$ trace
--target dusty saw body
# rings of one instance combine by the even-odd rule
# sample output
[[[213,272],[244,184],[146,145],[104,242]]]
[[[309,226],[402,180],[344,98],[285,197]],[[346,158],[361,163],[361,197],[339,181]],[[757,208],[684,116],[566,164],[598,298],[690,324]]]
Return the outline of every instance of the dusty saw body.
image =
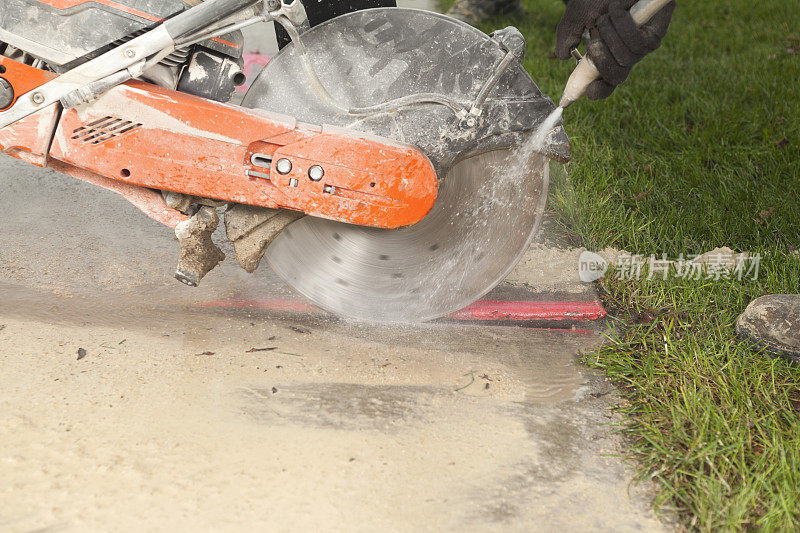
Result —
[[[522,229],[491,265],[465,271],[441,266],[468,252],[472,223],[457,224],[452,241],[437,223],[435,248],[448,249],[447,255],[428,254],[430,276],[454,275],[472,277],[475,282],[453,287],[451,298],[419,286],[420,272],[410,276],[413,288],[395,282],[395,292],[406,292],[407,298],[388,297],[383,304],[375,287],[353,291],[366,270],[373,286],[372,266],[339,271],[322,257],[297,255],[295,246],[308,247],[314,237],[279,246],[294,225],[314,233],[332,223],[341,225],[337,235],[348,238],[370,227],[373,251],[390,242],[394,253],[419,253],[396,238],[411,230],[414,241],[431,232],[431,221],[476,216],[464,209],[481,210],[481,184],[492,178],[470,169],[472,182],[461,189],[452,169],[471,161],[489,161],[484,154],[515,151],[554,107],[520,66],[525,41],[511,28],[490,36],[439,14],[393,8],[372,9],[346,14],[311,28],[300,1],[209,0],[194,6],[168,0],[131,0],[88,2],[77,0],[4,0],[0,18],[0,151],[120,193],[153,218],[175,229],[182,244],[177,278],[193,286],[224,257],[209,237],[219,221],[216,210],[224,206],[226,229],[241,266],[252,272],[266,252],[272,265],[292,285],[327,309],[365,319],[414,320],[436,317],[479,296],[498,282],[530,239],[535,224],[522,202],[538,201],[528,195],[505,199],[504,212],[521,212],[489,227],[471,242],[486,242],[514,226]],[[241,79],[241,27],[273,20],[284,26],[292,40],[254,83],[241,107],[226,102]],[[551,143],[535,165],[540,169],[545,156],[566,161],[571,149],[561,126],[550,132]],[[322,269],[330,272],[310,285],[299,281]],[[361,310],[352,301],[377,298],[377,304]],[[390,267],[397,281],[405,267],[396,262]],[[338,292],[322,286],[336,279],[343,282]],[[99,36],[95,26],[105,21],[108,31]],[[37,28],[63,28],[61,32],[37,32]]]

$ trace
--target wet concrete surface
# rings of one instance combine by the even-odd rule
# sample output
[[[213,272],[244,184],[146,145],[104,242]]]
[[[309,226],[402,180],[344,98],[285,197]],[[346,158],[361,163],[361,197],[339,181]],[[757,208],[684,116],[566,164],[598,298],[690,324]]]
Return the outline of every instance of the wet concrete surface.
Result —
[[[240,270],[231,257],[195,290],[172,279],[179,247],[173,234],[113,194],[3,156],[0,160],[0,353],[0,428],[0,528],[7,530],[124,530],[366,530],[629,531],[662,529],[650,508],[648,489],[630,485],[631,472],[617,456],[624,445],[612,431],[613,386],[574,363],[578,353],[602,342],[601,323],[566,331],[453,323],[388,326],[350,322],[322,314],[302,314],[262,308],[225,308],[197,304],[229,298],[292,297],[292,291],[264,267],[251,276]]]

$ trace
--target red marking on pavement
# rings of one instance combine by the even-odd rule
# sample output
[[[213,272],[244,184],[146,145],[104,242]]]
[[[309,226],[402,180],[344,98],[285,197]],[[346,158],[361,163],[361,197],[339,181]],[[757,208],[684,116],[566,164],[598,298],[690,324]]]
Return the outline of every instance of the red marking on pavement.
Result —
[[[500,320],[513,321],[559,321],[570,320],[575,321],[596,320],[605,316],[606,312],[599,302],[548,302],[526,301],[478,301],[446,317],[451,319],[462,320],[496,321]],[[243,299],[235,298],[200,303],[204,307],[237,308],[260,308],[278,311],[309,312],[319,312],[318,308],[304,301],[288,298]]]
[[[478,301],[463,309],[449,315],[447,317],[464,320],[504,320],[527,321],[556,320],[595,320],[606,316],[606,311],[599,302],[548,302],[526,301]]]
[[[594,330],[578,328],[552,328],[536,327],[535,329],[539,331],[546,331],[568,333],[573,334],[592,335],[596,335],[599,333]]]

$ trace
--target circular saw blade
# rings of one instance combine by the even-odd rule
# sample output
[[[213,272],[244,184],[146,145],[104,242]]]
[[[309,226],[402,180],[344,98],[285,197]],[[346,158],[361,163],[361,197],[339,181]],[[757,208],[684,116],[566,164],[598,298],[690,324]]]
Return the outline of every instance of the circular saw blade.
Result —
[[[531,241],[544,208],[548,171],[545,157],[488,143],[480,154],[469,156],[469,142],[453,159],[466,157],[440,178],[437,203],[422,222],[403,229],[383,230],[306,217],[290,225],[268,248],[266,256],[273,269],[294,288],[325,309],[363,320],[402,322],[419,321],[443,316],[475,301],[501,281],[519,259]],[[472,101],[507,53],[495,40],[470,26],[439,14],[412,9],[384,8],[354,12],[328,21],[301,35],[307,57],[328,92],[339,102],[352,107],[369,106],[414,93],[446,94],[459,101]],[[325,104],[312,90],[296,46],[291,43],[269,62],[247,94],[242,105],[287,114],[305,122],[337,126],[395,139],[421,148],[431,159],[446,160],[441,150],[454,147],[458,142],[438,143],[439,138],[453,135],[454,113],[445,106],[415,106],[364,117],[348,116]],[[519,64],[507,70],[490,94],[489,100],[512,102],[535,102],[543,110],[553,107]]]
[[[501,282],[528,247],[538,228],[547,187],[548,167],[541,156],[534,156],[528,165],[521,165],[514,153],[505,150],[488,152],[463,161],[455,166],[442,184],[437,202],[430,214],[418,224],[397,231],[362,227],[310,217],[306,217],[292,224],[272,243],[267,253],[267,259],[274,270],[298,291],[323,308],[358,319],[394,322],[421,321],[440,317],[469,305]]]

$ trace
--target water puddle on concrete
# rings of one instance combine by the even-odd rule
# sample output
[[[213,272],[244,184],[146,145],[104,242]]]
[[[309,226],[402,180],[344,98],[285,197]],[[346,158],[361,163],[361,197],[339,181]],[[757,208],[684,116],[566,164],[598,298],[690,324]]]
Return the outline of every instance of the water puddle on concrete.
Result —
[[[578,369],[573,355],[566,356],[567,353],[573,353],[571,349],[566,349],[561,357],[539,358],[517,367],[518,374],[526,385],[526,403],[545,404],[573,400],[578,396],[581,389],[585,382],[585,378]],[[576,350],[582,347],[575,346]]]
[[[525,403],[540,405],[571,401],[580,397],[586,383],[586,377],[576,362],[578,352],[591,349],[599,343],[600,337],[596,332],[558,331],[533,333],[517,341],[519,351],[508,363],[514,374],[525,386]]]
[[[270,346],[282,353],[292,353],[301,358],[311,351],[329,353],[331,358],[325,365],[336,365],[336,359],[362,360],[372,368],[380,361],[377,369],[389,368],[406,381],[430,384],[430,372],[441,374],[440,390],[476,397],[489,397],[500,393],[509,394],[528,404],[552,404],[577,399],[586,380],[574,361],[576,352],[595,346],[601,338],[597,332],[574,330],[552,330],[514,327],[434,323],[396,326],[351,322],[323,314],[286,312],[259,308],[234,309],[193,305],[190,301],[174,302],[139,296],[114,294],[98,289],[93,296],[83,295],[60,296],[54,293],[0,282],[0,324],[5,317],[29,322],[33,334],[37,324],[83,328],[88,336],[99,330],[113,328],[123,339],[128,331],[151,335],[154,355],[158,357],[161,340],[180,338],[186,349],[196,352],[227,353],[226,346]],[[314,412],[316,417],[335,419],[353,419],[355,423],[365,425],[364,418],[381,419],[381,424],[403,415],[390,410],[402,408],[404,394],[431,396],[431,390],[394,389],[380,390],[371,387],[347,392],[348,383],[297,389],[280,399],[302,412]],[[275,340],[275,331],[303,332],[301,343],[280,336]],[[269,399],[270,395],[253,392],[246,402],[257,412],[261,397]],[[281,417],[281,405],[270,405],[262,412]],[[271,356],[265,349],[264,358]]]
[[[450,394],[449,390],[427,386],[370,385],[351,383],[325,383],[307,384],[280,386],[280,394],[273,393],[271,389],[256,389],[248,388],[242,390],[242,412],[260,423],[267,423],[271,425],[295,425],[357,431],[364,430],[382,430],[421,422],[421,415],[426,406],[430,408],[436,397]]]

